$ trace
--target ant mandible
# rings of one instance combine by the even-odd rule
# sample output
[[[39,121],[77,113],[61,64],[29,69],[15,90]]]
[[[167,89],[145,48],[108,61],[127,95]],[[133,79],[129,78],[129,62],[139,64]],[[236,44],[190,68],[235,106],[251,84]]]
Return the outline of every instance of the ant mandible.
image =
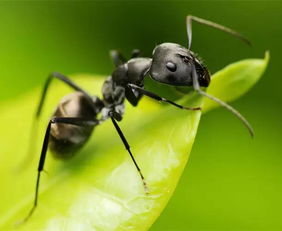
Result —
[[[38,172],[33,206],[26,217],[23,222],[27,221],[33,213],[37,205],[41,172],[43,171],[48,146],[53,153],[60,158],[65,158],[72,155],[82,147],[89,138],[94,128],[105,120],[110,119],[130,156],[140,176],[146,193],[148,193],[148,191],[145,179],[132,153],[129,145],[123,133],[118,124],[122,119],[124,112],[124,100],[128,100],[131,105],[136,106],[142,97],[144,95],[158,101],[167,103],[181,109],[190,110],[201,110],[200,107],[192,108],[180,105],[145,89],[143,84],[145,76],[149,75],[154,80],[158,82],[174,86],[192,86],[195,91],[204,96],[220,104],[240,119],[247,128],[253,137],[253,131],[249,123],[239,112],[229,105],[215,97],[208,94],[200,88],[203,87],[208,87],[210,82],[210,75],[207,69],[194,53],[190,50],[192,39],[192,21],[194,21],[226,32],[240,39],[250,45],[250,41],[237,32],[226,27],[204,19],[189,15],[186,19],[186,23],[188,39],[188,49],[176,43],[163,43],[155,47],[152,54],[153,58],[147,58],[139,57],[139,50],[133,50],[131,59],[127,61],[118,51],[112,51],[110,54],[116,67],[111,76],[105,80],[102,89],[103,98],[101,99],[97,96],[92,96],[73,82],[68,77],[56,72],[51,73],[46,81],[36,113],[36,119],[38,119],[41,113],[47,91],[52,79],[57,78],[72,88],[77,92],[67,95],[62,99],[48,124],[44,139],[38,167]]]

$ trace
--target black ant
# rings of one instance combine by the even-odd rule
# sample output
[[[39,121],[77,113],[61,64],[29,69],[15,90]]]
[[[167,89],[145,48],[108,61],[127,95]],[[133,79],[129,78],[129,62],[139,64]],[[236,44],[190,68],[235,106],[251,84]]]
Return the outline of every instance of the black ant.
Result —
[[[32,208],[23,222],[27,221],[33,213],[37,205],[40,176],[43,169],[48,147],[59,157],[62,159],[72,155],[82,147],[89,138],[94,128],[105,120],[110,119],[130,156],[140,176],[146,193],[148,192],[145,179],[130,149],[130,147],[123,133],[118,124],[122,119],[124,112],[124,102],[126,98],[132,106],[137,106],[140,99],[145,95],[157,101],[168,103],[178,108],[188,110],[202,110],[198,107],[192,108],[180,105],[145,89],[143,84],[145,76],[149,76],[154,80],[158,82],[174,86],[192,86],[196,92],[215,101],[230,111],[241,120],[253,137],[253,131],[249,123],[239,112],[229,105],[203,91],[200,87],[208,87],[210,82],[210,75],[207,69],[190,49],[192,40],[192,21],[216,28],[234,36],[249,44],[251,43],[240,34],[226,27],[204,19],[189,15],[186,19],[187,32],[188,36],[188,49],[178,44],[172,43],[163,43],[155,47],[153,51],[152,58],[141,58],[138,50],[133,50],[131,59],[127,60],[117,51],[112,51],[110,54],[116,67],[112,74],[104,83],[102,89],[102,99],[96,96],[92,96],[85,91],[65,76],[56,72],[50,74],[45,84],[36,114],[36,119],[38,119],[41,113],[47,91],[52,79],[57,78],[72,88],[77,92],[67,95],[62,99],[48,124],[45,135],[38,167],[38,172],[35,191],[34,203]]]

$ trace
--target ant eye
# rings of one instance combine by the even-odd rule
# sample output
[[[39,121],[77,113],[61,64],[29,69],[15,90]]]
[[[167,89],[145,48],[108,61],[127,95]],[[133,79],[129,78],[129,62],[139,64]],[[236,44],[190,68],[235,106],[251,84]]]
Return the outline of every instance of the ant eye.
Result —
[[[187,63],[189,63],[189,59],[190,61],[189,57],[185,56],[182,57],[184,62]]]
[[[183,55],[179,55],[183,61],[183,62],[188,63],[192,60],[191,57]]]
[[[172,72],[175,72],[177,68],[176,64],[172,62],[167,62],[166,65],[167,69]]]

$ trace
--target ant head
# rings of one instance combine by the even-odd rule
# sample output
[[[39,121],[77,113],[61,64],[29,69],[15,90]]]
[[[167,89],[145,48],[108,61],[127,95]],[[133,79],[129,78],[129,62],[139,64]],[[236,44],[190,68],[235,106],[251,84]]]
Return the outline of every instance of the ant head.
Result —
[[[210,81],[210,77],[207,70],[195,56],[192,52],[187,49],[186,48],[174,43],[164,43],[155,47],[153,52],[152,65],[150,71],[150,76],[156,81],[167,84],[177,86],[193,86],[192,71],[194,68],[196,69],[200,86],[207,87]]]

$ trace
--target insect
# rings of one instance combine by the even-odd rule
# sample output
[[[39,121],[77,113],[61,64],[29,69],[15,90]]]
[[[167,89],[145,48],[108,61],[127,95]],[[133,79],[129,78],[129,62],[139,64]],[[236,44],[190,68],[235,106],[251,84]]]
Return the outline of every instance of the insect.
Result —
[[[139,50],[133,50],[131,59],[127,60],[117,51],[112,51],[110,54],[116,67],[111,76],[106,79],[102,88],[102,99],[97,96],[92,96],[73,82],[68,77],[56,72],[50,74],[44,86],[37,110],[36,119],[40,116],[44,103],[45,97],[51,82],[54,78],[59,80],[70,86],[75,92],[66,96],[61,100],[47,126],[39,162],[38,169],[33,206],[24,220],[27,221],[35,211],[38,203],[38,196],[40,181],[40,177],[43,170],[48,147],[58,157],[64,159],[76,153],[87,141],[93,132],[94,128],[106,120],[110,119],[125,148],[129,154],[139,174],[144,187],[145,191],[148,192],[146,181],[132,153],[128,142],[118,124],[122,119],[124,112],[124,101],[126,100],[135,107],[144,95],[158,101],[169,104],[180,109],[189,110],[201,110],[200,106],[193,108],[180,105],[168,99],[162,97],[152,92],[145,90],[144,85],[144,78],[149,75],[153,80],[157,82],[174,86],[184,86],[191,87],[200,94],[220,104],[240,119],[247,128],[253,137],[253,131],[249,123],[239,112],[229,105],[217,98],[206,93],[201,87],[205,88],[209,86],[210,80],[210,75],[207,69],[194,53],[190,50],[192,42],[192,21],[194,21],[226,32],[236,37],[249,44],[250,43],[247,39],[237,32],[226,27],[204,19],[189,15],[186,19],[186,23],[188,39],[188,49],[176,43],[163,43],[155,47],[152,54],[152,58],[140,57]]]

